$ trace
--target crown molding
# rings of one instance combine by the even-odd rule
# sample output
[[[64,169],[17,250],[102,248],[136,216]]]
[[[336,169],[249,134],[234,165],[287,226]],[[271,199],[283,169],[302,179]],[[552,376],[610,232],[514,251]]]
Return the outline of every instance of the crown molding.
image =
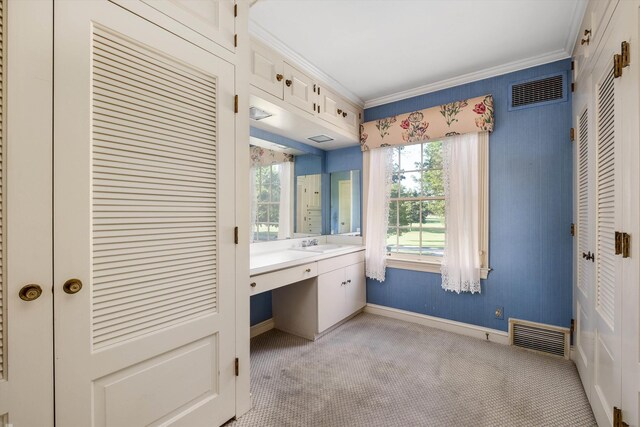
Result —
[[[571,56],[576,42],[579,36],[580,29],[588,4],[588,2],[584,0],[577,1],[574,9],[570,27],[569,26],[569,31],[565,45],[565,51]]]
[[[304,72],[317,77],[325,83],[336,92],[358,106],[363,108],[364,101],[333,78],[315,66],[302,56],[284,44],[272,34],[254,21],[250,19],[249,31],[250,35],[256,38],[279,53],[286,58],[293,61],[296,66]]]
[[[489,68],[476,72],[470,73],[428,84],[365,101],[364,108],[370,108],[413,97],[430,93],[449,88],[501,75],[568,58],[572,55],[564,49],[560,49],[555,51],[534,57],[512,62],[498,66]]]

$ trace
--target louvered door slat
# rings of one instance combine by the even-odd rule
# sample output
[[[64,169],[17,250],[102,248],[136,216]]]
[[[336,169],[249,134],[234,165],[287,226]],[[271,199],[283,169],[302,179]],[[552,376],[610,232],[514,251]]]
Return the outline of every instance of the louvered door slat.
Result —
[[[614,254],[615,210],[615,180],[616,176],[615,165],[615,96],[613,70],[611,70],[598,88],[597,95],[597,199],[596,207],[597,229],[597,255],[596,269],[597,281],[596,306],[603,319],[613,328],[615,312],[615,297],[616,275]]]
[[[94,348],[99,349],[217,311],[217,174],[216,79],[96,27],[93,42],[93,140],[92,197],[93,257],[92,280],[92,332]]]
[[[578,180],[578,264],[577,262],[578,287],[584,291],[590,279],[588,276],[587,261],[581,257],[581,254],[591,252],[589,245],[590,226],[589,221],[589,154],[588,156],[589,144],[588,111],[586,108],[579,118],[579,124]]]

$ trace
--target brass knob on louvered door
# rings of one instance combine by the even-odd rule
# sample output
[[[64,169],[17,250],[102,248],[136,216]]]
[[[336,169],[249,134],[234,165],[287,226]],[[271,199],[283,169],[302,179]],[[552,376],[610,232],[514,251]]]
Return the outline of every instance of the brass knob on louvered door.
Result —
[[[276,74],[276,80],[280,82],[281,80],[282,82],[283,76],[282,74]]]
[[[42,289],[39,285],[33,284],[29,284],[22,287],[19,292],[19,296],[21,300],[28,301],[32,301],[40,297],[42,293]]]
[[[286,81],[285,79],[285,83],[287,87],[290,87],[292,84],[292,80],[287,79]]]
[[[68,294],[75,294],[79,292],[82,288],[82,283],[80,280],[76,279],[69,279],[64,283],[63,287],[63,291]]]

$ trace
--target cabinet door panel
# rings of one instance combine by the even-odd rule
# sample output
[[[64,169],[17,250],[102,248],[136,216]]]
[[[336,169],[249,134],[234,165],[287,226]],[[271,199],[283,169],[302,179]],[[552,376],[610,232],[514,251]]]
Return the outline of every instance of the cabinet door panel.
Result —
[[[284,85],[283,72],[283,67],[284,63],[281,57],[269,49],[257,43],[253,42],[251,48],[251,84],[256,87],[283,100],[283,89]],[[280,80],[277,79],[280,74]]]
[[[346,300],[347,316],[350,315],[364,307],[366,303],[366,284],[364,262],[363,262],[345,267],[347,285],[346,283]]]
[[[318,333],[322,332],[341,320],[346,316],[345,304],[346,292],[344,283],[345,281],[345,269],[341,269],[326,273],[318,276]]]
[[[342,112],[339,118],[340,118],[339,126],[353,133],[359,133],[359,126],[358,111],[353,107],[349,104],[342,102],[340,108]]]
[[[322,86],[319,90],[319,100],[318,100],[320,108],[318,116],[324,120],[334,125],[341,126],[342,117],[338,115],[338,109],[342,108],[338,105],[341,103],[339,96],[326,89]]]
[[[303,73],[292,66],[285,62],[284,65],[284,74],[285,82],[290,81],[289,85],[285,87],[284,96],[284,100],[310,114],[315,114],[314,103],[316,103],[316,95],[312,88],[314,84],[312,78]]]

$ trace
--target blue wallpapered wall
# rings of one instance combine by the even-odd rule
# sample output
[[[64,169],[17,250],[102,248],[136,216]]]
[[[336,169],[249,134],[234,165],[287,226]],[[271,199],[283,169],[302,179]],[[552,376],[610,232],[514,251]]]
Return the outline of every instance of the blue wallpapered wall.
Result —
[[[365,121],[372,120],[490,93],[494,95],[496,126],[490,137],[490,195],[490,265],[493,269],[487,280],[483,281],[481,295],[454,294],[441,290],[439,275],[391,268],[387,270],[387,280],[383,283],[367,280],[367,300],[371,303],[507,331],[509,317],[569,327],[572,310],[572,243],[569,228],[572,221],[572,146],[568,138],[571,121],[571,96],[564,102],[512,111],[508,110],[509,83],[563,71],[570,77],[570,60],[564,60],[372,108],[365,110]],[[357,146],[326,153],[326,172],[362,168],[362,156]],[[271,295],[257,295],[251,302],[251,325],[271,317]],[[504,320],[495,319],[494,313],[497,306],[504,308]]]
[[[571,125],[571,95],[563,102],[508,112],[508,91],[510,83],[558,72],[564,72],[570,77],[570,59],[536,67],[372,108],[365,110],[365,122],[393,115],[487,94],[494,95],[496,128],[490,136],[489,215],[490,219],[489,246],[490,266],[493,270],[482,284],[481,295],[455,294],[441,290],[440,275],[388,268],[385,283],[367,280],[367,300],[371,303],[507,331],[510,317],[569,327],[572,311],[572,238],[569,233],[572,216],[572,145],[568,138]],[[495,319],[495,307],[504,307],[504,320]]]

